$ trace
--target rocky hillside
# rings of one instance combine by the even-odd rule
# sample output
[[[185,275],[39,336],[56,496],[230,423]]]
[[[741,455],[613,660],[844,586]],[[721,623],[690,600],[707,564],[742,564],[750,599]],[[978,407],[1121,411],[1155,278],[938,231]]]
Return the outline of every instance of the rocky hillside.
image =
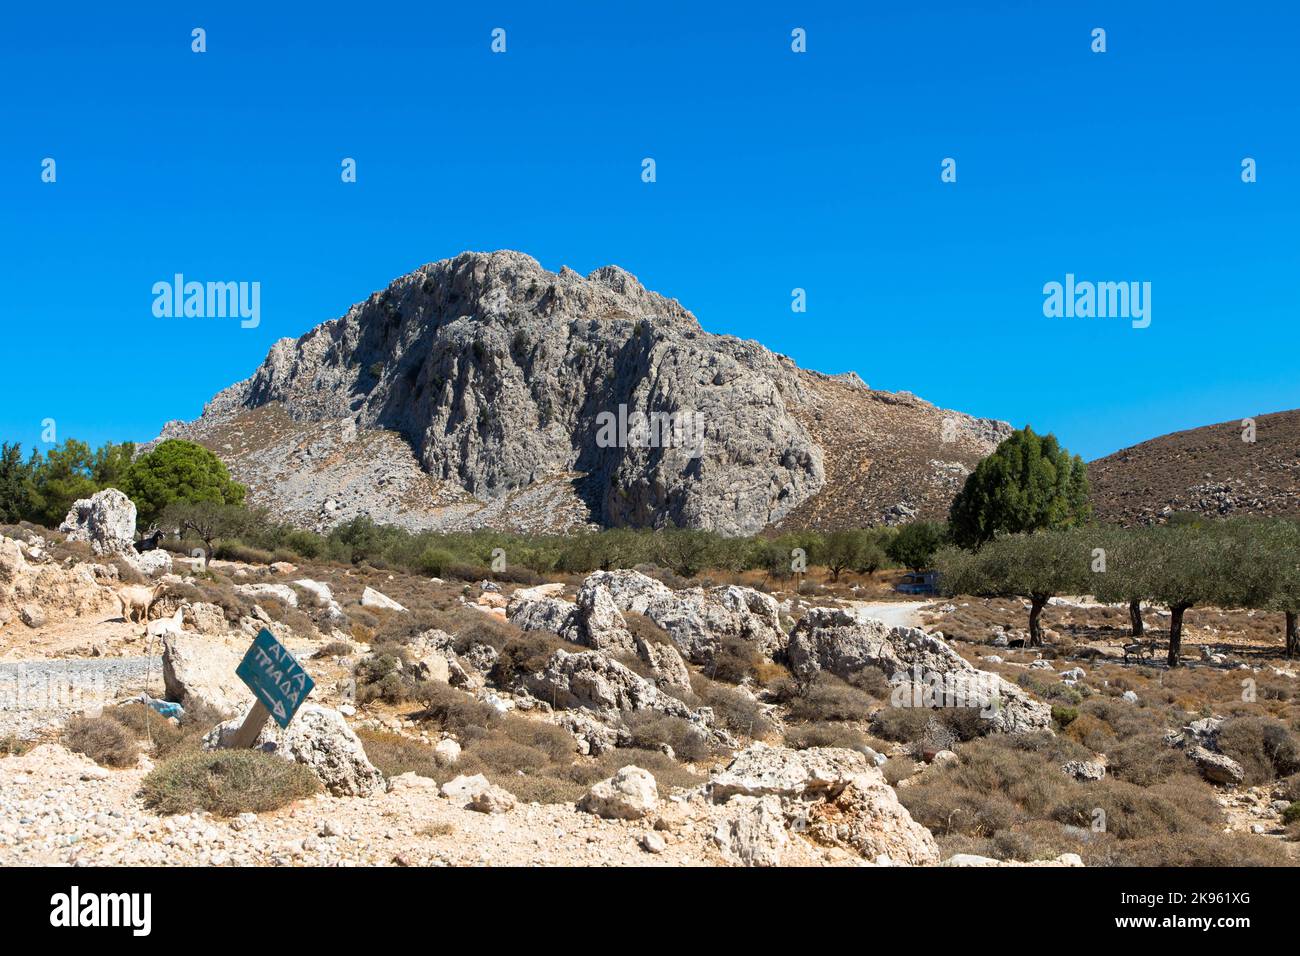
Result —
[[[1254,442],[1244,441],[1242,419],[1165,435],[1122,450],[1089,464],[1093,503],[1099,518],[1128,525],[1157,523],[1175,512],[1194,512],[1209,516],[1260,515],[1300,517],[1300,409],[1255,417]]]
[[[252,377],[217,394],[195,423],[169,422],[162,437],[186,437],[211,447],[251,489],[253,499],[288,519],[321,529],[360,514],[411,528],[462,529],[485,526],[517,531],[562,530],[581,525],[689,526],[742,535],[780,524],[831,527],[941,515],[970,467],[1010,431],[1006,424],[941,410],[907,393],[873,391],[855,375],[829,376],[805,370],[754,342],[706,332],[680,303],[647,290],[622,269],[608,265],[584,277],[566,268],[552,274],[525,254],[469,253],[422,267],[300,338],[279,340]]]

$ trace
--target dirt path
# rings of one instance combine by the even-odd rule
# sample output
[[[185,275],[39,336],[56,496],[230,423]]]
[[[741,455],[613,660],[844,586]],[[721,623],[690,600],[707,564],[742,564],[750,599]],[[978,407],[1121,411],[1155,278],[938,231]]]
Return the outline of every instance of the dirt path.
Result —
[[[874,618],[890,626],[921,627],[920,611],[934,603],[929,601],[860,601],[850,603],[847,610],[861,619]]]

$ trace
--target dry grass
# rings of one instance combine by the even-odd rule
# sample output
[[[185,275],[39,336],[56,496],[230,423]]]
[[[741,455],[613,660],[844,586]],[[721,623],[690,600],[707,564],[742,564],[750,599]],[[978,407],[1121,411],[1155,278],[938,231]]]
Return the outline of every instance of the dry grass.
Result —
[[[1247,834],[1223,834],[1221,812],[1210,786],[1184,772],[1145,787],[1114,777],[1087,784],[1070,780],[1059,768],[1064,760],[1086,758],[1088,750],[1068,738],[1032,735],[1018,738],[988,737],[961,746],[959,762],[929,768],[917,780],[899,790],[899,797],[915,818],[935,832],[945,853],[975,852],[1000,858],[1025,861],[1052,857],[1064,852],[1078,852],[1089,865],[1168,866],[1227,865],[1285,865],[1288,859],[1277,843]]]

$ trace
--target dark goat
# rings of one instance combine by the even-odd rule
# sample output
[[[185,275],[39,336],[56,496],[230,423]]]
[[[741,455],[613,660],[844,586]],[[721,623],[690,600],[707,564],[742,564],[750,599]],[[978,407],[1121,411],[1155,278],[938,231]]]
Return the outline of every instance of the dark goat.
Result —
[[[134,543],[134,547],[137,553],[142,553],[159,548],[163,533],[160,529],[155,529],[140,540]]]

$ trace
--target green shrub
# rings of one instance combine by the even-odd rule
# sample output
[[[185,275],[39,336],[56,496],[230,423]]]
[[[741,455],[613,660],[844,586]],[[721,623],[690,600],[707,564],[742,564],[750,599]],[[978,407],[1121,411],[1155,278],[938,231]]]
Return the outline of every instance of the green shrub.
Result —
[[[141,785],[144,805],[162,814],[174,814],[205,810],[221,816],[232,816],[245,812],[259,813],[275,809],[318,792],[321,788],[318,780],[305,766],[254,750],[223,750],[187,753],[167,760],[148,774]]]

